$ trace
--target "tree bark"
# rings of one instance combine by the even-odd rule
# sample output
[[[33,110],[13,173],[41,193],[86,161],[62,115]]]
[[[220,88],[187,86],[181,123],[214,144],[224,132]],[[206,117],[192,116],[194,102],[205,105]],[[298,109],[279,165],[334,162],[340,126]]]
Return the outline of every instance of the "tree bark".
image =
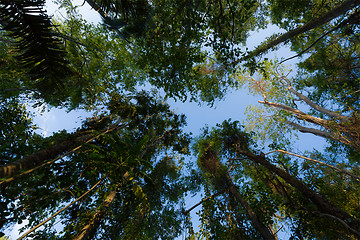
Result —
[[[120,124],[121,118],[118,121],[104,130],[99,134],[95,136],[92,134],[87,134],[81,135],[81,133],[78,133],[79,136],[75,138],[70,137],[66,140],[60,142],[46,149],[41,150],[17,161],[15,161],[3,166],[0,166],[0,178],[11,177],[19,173],[19,171],[36,167],[42,164],[48,160],[56,157],[65,152],[70,152],[80,147],[82,143],[88,142],[117,129],[126,127],[129,124]]]
[[[290,81],[285,77],[281,77],[280,79],[284,80],[286,83],[288,90],[295,95],[301,100],[303,101],[309,106],[317,111],[327,115],[328,116],[339,120],[343,122],[349,122],[349,117],[344,116],[339,114],[335,112],[324,108],[316,104],[305,96],[299,92],[294,89],[291,85]]]
[[[343,173],[356,179],[359,181],[360,181],[360,177],[356,175],[352,174],[346,170],[340,169],[336,167],[321,161],[314,159],[303,156],[297,154],[291,153],[287,151],[279,149],[266,153],[265,155],[276,152],[284,153],[290,155],[298,157],[306,160],[320,164],[331,168],[335,170],[336,171]]]
[[[122,185],[123,183],[124,182],[128,180],[130,176],[129,172],[127,172],[123,175],[123,179],[122,182],[117,184],[114,190],[110,192],[93,216],[87,225],[85,225],[77,235],[77,236],[73,238],[75,240],[92,239],[92,237],[95,233],[102,220],[107,213],[107,209],[108,209],[115,199],[117,192],[118,187]]]
[[[108,195],[100,207],[95,213],[88,224],[82,228],[82,229],[78,235],[74,238],[74,240],[91,239],[91,238],[95,233],[95,232],[107,210],[113,202],[116,196],[117,191],[115,190]]]
[[[300,131],[300,132],[305,133],[310,133],[314,135],[319,136],[324,138],[336,140],[329,132],[324,131],[314,128],[305,127],[296,123],[290,121],[286,121],[286,123]]]
[[[348,0],[321,16],[305,24],[283,34],[278,37],[272,41],[264,45],[257,48],[244,57],[239,59],[234,63],[238,63],[242,61],[259,55],[278,45],[283,42],[287,41],[292,38],[322,25],[338,17],[357,6],[360,0]]]
[[[231,195],[238,201],[245,210],[252,223],[253,227],[259,232],[264,239],[269,240],[275,240],[276,238],[272,233],[262,222],[254,211],[250,205],[241,195],[229,176],[226,176],[227,182],[227,186]]]
[[[247,157],[253,161],[261,165],[267,169],[271,172],[276,174],[285,180],[289,184],[301,193],[305,197],[309,199],[314,205],[316,205],[320,213],[328,214],[340,219],[345,222],[350,226],[352,230],[351,232],[358,237],[360,237],[359,228],[360,230],[360,221],[354,218],[346,212],[331,203],[325,198],[320,195],[311,189],[302,182],[295,177],[289,174],[285,171],[279,168],[272,164],[267,160],[265,156],[260,155],[256,155],[250,152],[237,149],[238,153]]]
[[[100,184],[107,175],[105,175],[94,185],[87,191],[78,198],[73,201],[69,204],[58,211],[50,216],[50,217],[40,223],[31,229],[29,230],[17,239],[18,240],[22,239],[32,232],[46,223],[68,208],[72,205],[79,201],[88,194]]]
[[[323,131],[318,129],[306,127],[300,125],[291,121],[287,121],[288,124],[296,128],[301,132],[305,133],[309,133],[329,139],[335,140],[355,148],[358,152],[360,148],[360,140],[358,130],[359,128],[357,119],[351,119],[351,118],[339,115],[340,122],[318,118],[305,113],[301,111],[279,103],[275,103],[266,101],[259,101],[259,103],[267,105],[276,108],[282,109],[294,115],[299,119],[324,127],[328,131]],[[350,123],[353,121],[355,123]],[[319,111],[323,113],[323,111]]]
[[[313,123],[325,127],[328,123],[328,121],[323,119],[312,116],[301,111],[288,106],[283,104],[265,101],[257,101],[262,104],[263,104],[276,108],[282,109],[288,112],[293,114],[298,118],[305,121]]]
[[[72,139],[70,138],[46,149],[41,150],[19,160],[0,167],[0,178],[10,177],[16,175],[19,171],[32,168],[37,166],[41,164],[47,160],[54,158],[63,153],[90,139],[93,136],[88,134],[87,135],[79,137]]]

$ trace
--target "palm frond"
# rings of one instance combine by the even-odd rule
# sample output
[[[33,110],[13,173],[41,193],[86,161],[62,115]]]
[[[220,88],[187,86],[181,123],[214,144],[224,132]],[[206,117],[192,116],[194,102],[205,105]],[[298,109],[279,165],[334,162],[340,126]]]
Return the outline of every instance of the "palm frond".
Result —
[[[62,80],[65,78],[69,71],[65,57],[66,54],[63,47],[63,43],[59,39],[54,36],[50,19],[43,8],[46,0],[13,0],[11,1],[2,1],[0,4],[0,23],[3,29],[10,32],[10,36],[17,40],[15,46],[19,54],[18,59],[19,63],[25,67],[30,69],[29,72],[30,78],[34,81],[34,85],[38,88],[41,93],[49,93],[63,86]]]

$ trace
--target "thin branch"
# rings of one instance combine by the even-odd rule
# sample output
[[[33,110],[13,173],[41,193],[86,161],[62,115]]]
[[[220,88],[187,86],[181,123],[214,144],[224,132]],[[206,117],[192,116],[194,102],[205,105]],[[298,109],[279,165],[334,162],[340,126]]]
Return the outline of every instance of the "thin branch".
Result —
[[[305,24],[283,34],[268,43],[258,47],[254,50],[249,53],[245,56],[230,64],[236,64],[242,62],[242,61],[259,55],[266,52],[270,49],[275,47],[281,43],[285,42],[294,37],[316,28],[325,24],[338,17],[357,6],[359,0],[348,0],[329,11],[323,15]]]
[[[224,190],[219,192],[218,192],[210,196],[203,199],[198,203],[193,206],[187,210],[182,213],[185,215],[186,215],[194,209],[203,203],[219,195],[224,193],[226,191]]]
[[[64,39],[74,43],[80,45],[89,49],[93,49],[99,52],[104,56],[107,57],[112,60],[114,61],[117,60],[111,57],[107,55],[109,54],[104,53],[101,49],[94,47],[88,45],[78,41],[71,37],[63,34],[59,32],[54,35]]]
[[[349,120],[349,118],[345,116],[343,116],[333,111],[331,111],[320,106],[311,101],[311,100],[299,92],[295,90],[292,86],[290,81],[284,76],[278,78],[286,82],[287,89],[292,93],[294,94],[307,104],[307,105],[316,110],[319,112],[326,114],[327,116],[335,118],[343,122],[348,122]]]
[[[359,13],[357,10],[356,12],[350,15],[350,17],[339,24],[325,33],[321,36],[308,47],[298,54],[295,55],[286,59],[282,60],[279,64],[281,64],[285,62],[294,58],[302,56],[302,55],[315,45],[322,39],[328,35],[329,34],[343,26],[344,26],[349,23],[351,23],[358,17]]]
[[[338,97],[333,98],[335,99],[340,99],[353,94],[360,92],[360,88],[359,90],[357,90],[348,94],[347,94],[344,96]]]
[[[8,88],[6,89],[0,89],[0,92],[17,91],[36,91],[35,89],[23,88]]]
[[[290,121],[286,121],[286,123],[293,127],[294,127],[300,131],[300,132],[305,133],[310,133],[314,135],[329,139],[335,139],[333,135],[331,133],[314,128],[305,127],[296,123]]]
[[[339,222],[348,230],[353,234],[357,236],[358,237],[360,237],[360,232],[349,226],[346,222],[339,218],[335,216],[329,214],[321,213],[317,213],[322,217],[328,217],[338,221]]]
[[[76,199],[72,202],[55,213],[48,218],[31,229],[18,238],[18,240],[20,240],[22,239],[32,232],[38,228],[43,225],[50,220],[55,217],[62,212],[68,208],[72,205],[80,200],[94,189],[99,185],[108,174],[106,174],[94,185],[91,188],[78,198]]]
[[[301,111],[288,106],[283,104],[265,101],[258,101],[259,103],[267,105],[275,108],[282,109],[288,112],[293,114],[298,118],[302,120],[304,120],[308,122],[323,126],[327,126],[328,122],[328,121],[323,119],[312,116]]]
[[[267,153],[264,155],[270,154],[275,152],[279,152],[294,156],[307,160],[317,163],[318,163],[331,168],[339,172],[341,172],[354,178],[358,181],[360,181],[360,177],[356,175],[352,174],[349,172],[345,170],[340,169],[331,165],[318,160],[317,160],[303,156],[297,154],[291,153],[287,151],[279,149],[280,150],[275,150]]]

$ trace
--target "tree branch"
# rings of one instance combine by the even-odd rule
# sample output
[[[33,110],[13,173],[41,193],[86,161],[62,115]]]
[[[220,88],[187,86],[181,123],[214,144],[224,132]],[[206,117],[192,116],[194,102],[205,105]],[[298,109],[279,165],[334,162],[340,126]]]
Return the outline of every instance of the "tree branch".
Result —
[[[57,160],[66,156],[69,154],[74,152],[83,146],[83,144],[88,143],[103,135],[120,128],[124,128],[130,124],[123,124],[119,125],[121,120],[119,119],[115,124],[109,127],[99,134],[95,136],[91,136],[91,134],[80,136],[73,140],[67,140],[61,143],[51,147],[39,151],[30,155],[19,160],[0,167],[0,178],[7,177],[12,177],[8,179],[1,182],[0,181],[0,185],[6,182],[9,182],[13,180],[17,177],[30,173],[42,167],[52,163]],[[59,154],[68,150],[68,152],[45,163],[44,160],[50,159]],[[17,174],[20,170],[32,167],[32,166],[36,166],[20,174]],[[70,149],[75,145],[79,144],[76,148]]]
[[[357,236],[360,237],[360,232],[349,226],[346,222],[339,218],[335,216],[329,214],[321,213],[317,213],[322,217],[328,217],[333,219],[339,222],[347,229],[352,233]]]
[[[345,170],[343,170],[331,165],[318,160],[317,160],[303,156],[288,152],[288,151],[283,150],[279,149],[280,150],[276,150],[266,153],[265,155],[276,152],[279,152],[294,156],[320,164],[331,168],[337,171],[345,174],[354,178],[358,181],[360,181],[360,177],[356,175],[352,174],[349,172]]]
[[[282,109],[286,111],[295,115],[296,115],[296,117],[302,120],[322,126],[324,126],[325,127],[328,123],[328,121],[323,119],[312,116],[301,111],[288,106],[283,104],[265,101],[257,101],[262,104],[263,104],[276,108]]]
[[[348,122],[349,120],[349,118],[345,116],[343,116],[333,111],[331,111],[320,106],[311,101],[311,100],[299,92],[294,89],[291,84],[289,80],[284,76],[278,78],[286,82],[287,89],[292,93],[294,94],[307,104],[307,105],[316,110],[319,112],[323,113],[330,117],[332,117],[339,120],[343,122]]]
[[[78,198],[76,199],[72,202],[55,213],[48,218],[31,229],[18,238],[18,240],[20,240],[27,236],[29,234],[34,231],[38,228],[43,225],[50,220],[55,217],[62,212],[72,205],[80,200],[89,193],[100,184],[107,175],[106,173],[95,185],[94,184],[91,188]]]
[[[298,124],[290,121],[286,121],[286,123],[294,127],[300,131],[300,132],[305,133],[310,133],[315,135],[318,136],[329,139],[334,139],[333,135],[331,133],[317,129],[313,128],[305,127]]]
[[[360,0],[347,0],[338,6],[328,12],[317,18],[305,24],[283,34],[266,44],[257,48],[244,57],[243,57],[233,63],[239,63],[244,60],[257,56],[263,53],[283,42],[287,41],[292,38],[315,28],[321,26],[330,21],[338,17],[357,6]]]
[[[327,35],[340,28],[341,27],[345,26],[347,24],[355,22],[357,20],[359,13],[357,10],[356,12],[350,15],[347,19],[343,21],[339,24],[325,33],[317,39],[308,47],[302,51],[300,53],[293,56],[285,59],[280,62],[279,64],[281,64],[285,62],[294,58],[299,57],[301,56],[316,44],[322,39],[327,36]]]
[[[224,190],[219,192],[218,192],[210,196],[203,199],[198,203],[193,206],[187,210],[182,213],[185,215],[186,215],[194,209],[203,203],[219,195],[224,193],[226,191]]]

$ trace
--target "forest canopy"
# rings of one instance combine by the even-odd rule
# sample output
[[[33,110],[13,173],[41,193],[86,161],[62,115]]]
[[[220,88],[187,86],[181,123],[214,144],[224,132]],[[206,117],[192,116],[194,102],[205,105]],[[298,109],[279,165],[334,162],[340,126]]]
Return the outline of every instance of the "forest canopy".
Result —
[[[239,1],[229,0],[85,0],[81,6],[70,0],[55,0],[60,16],[51,16],[45,11],[46,0],[15,0],[0,2],[0,110],[2,118],[0,125],[0,237],[6,238],[17,225],[19,239],[181,239],[340,239],[360,239],[360,0],[243,0]],[[246,119],[227,119],[213,127],[204,126],[197,137],[185,131],[186,116],[173,110],[167,100],[188,101],[211,106],[235,90],[258,97],[258,104],[239,103],[247,106]],[[72,131],[63,130],[47,136],[40,134],[28,107],[40,106],[44,109],[56,108],[92,114]],[[326,141],[326,147],[303,152],[295,147],[296,135],[307,133]],[[260,44],[251,49],[249,39],[253,33],[275,28],[281,32],[262,39]],[[92,23],[78,12],[85,4],[101,17],[101,23]],[[292,57],[278,55],[278,49],[286,47],[292,51]],[[296,59],[296,67],[287,66],[289,59]]]

